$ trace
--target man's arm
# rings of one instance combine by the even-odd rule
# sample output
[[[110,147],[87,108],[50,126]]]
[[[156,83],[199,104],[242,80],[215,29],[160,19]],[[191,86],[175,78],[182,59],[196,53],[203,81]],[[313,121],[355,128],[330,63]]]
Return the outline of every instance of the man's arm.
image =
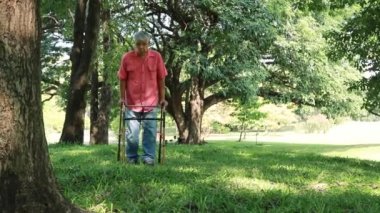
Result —
[[[121,60],[120,67],[118,72],[118,76],[120,84],[120,103],[124,103],[125,106],[125,92],[127,76],[126,67],[124,61],[124,59],[126,55],[127,54],[123,55],[123,56]]]
[[[167,71],[163,60],[161,56],[162,55],[159,55],[158,68],[157,77],[157,81],[159,93],[159,103],[164,109],[167,105],[167,103],[165,99],[165,78],[167,75]]]
[[[161,79],[159,79],[158,82],[159,98],[159,103],[162,104],[162,103],[165,99],[165,78]]]

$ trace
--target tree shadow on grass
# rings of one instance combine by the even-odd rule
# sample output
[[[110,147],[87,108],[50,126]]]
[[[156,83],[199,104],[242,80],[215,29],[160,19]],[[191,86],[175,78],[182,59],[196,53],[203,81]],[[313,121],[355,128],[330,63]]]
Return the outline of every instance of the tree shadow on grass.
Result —
[[[141,165],[133,166],[115,161],[116,148],[112,146],[80,147],[51,147],[51,152],[54,169],[64,193],[76,203],[83,207],[104,205],[107,210],[111,210],[111,204],[119,211],[133,212],[137,211],[170,212],[264,212],[268,211],[293,212],[306,211],[363,212],[370,212],[380,209],[379,186],[380,163],[375,162],[324,156],[299,152],[264,149],[251,145],[236,145],[229,147],[213,145],[201,146],[168,146],[168,156],[167,163],[161,166],[149,167]]]

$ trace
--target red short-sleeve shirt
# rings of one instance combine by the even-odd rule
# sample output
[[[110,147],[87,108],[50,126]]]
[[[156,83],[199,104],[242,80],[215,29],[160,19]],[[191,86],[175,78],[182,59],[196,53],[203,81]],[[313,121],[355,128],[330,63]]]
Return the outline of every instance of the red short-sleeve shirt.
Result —
[[[122,58],[120,67],[118,72],[118,76],[120,80],[126,81],[125,95],[126,99],[126,104],[129,105],[128,108],[134,111],[138,112],[147,110],[147,108],[137,107],[137,105],[142,106],[156,106],[158,103],[159,95],[158,81],[164,79],[167,74],[167,71],[163,60],[159,52],[150,49],[145,57],[141,57],[137,55],[135,51],[131,51],[125,54]]]

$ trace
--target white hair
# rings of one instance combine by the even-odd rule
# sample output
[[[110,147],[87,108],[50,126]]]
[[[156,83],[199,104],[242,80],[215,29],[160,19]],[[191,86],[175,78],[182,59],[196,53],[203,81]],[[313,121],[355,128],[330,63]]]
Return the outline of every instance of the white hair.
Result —
[[[149,42],[151,38],[150,34],[144,31],[140,31],[134,34],[134,38],[135,42],[141,41],[145,41]]]

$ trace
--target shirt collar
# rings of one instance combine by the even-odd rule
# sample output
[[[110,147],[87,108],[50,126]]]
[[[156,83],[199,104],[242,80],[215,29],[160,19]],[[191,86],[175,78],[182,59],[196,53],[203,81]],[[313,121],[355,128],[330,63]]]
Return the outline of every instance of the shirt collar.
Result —
[[[148,56],[149,57],[154,56],[154,54],[152,50],[150,49],[148,49],[147,57]],[[134,49],[133,51],[136,57],[137,56],[138,56],[136,51]]]

